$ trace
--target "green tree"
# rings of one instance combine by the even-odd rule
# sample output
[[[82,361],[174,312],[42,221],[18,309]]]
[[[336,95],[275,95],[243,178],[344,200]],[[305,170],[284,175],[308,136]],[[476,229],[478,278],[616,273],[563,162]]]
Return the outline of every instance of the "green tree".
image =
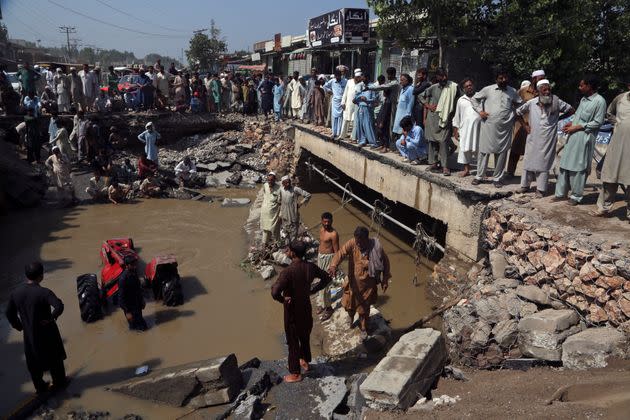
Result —
[[[197,33],[190,39],[189,48],[186,52],[186,56],[189,64],[200,69],[215,70],[220,56],[227,51],[227,44],[224,38],[221,37],[221,31],[215,24],[214,20],[211,20],[211,24],[209,30],[209,36],[202,32]]]
[[[439,65],[443,66],[443,55],[444,47],[451,45],[456,37],[466,34],[469,28],[469,17],[479,5],[478,0],[367,0],[368,5],[373,8],[379,18],[377,29],[380,35],[386,38],[393,38],[404,48],[413,48],[428,37],[436,37],[439,53]]]

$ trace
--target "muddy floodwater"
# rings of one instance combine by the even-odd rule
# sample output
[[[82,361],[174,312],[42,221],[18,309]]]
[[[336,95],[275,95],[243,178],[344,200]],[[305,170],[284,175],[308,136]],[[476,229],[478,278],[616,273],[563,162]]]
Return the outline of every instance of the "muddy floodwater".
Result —
[[[187,410],[160,406],[105,391],[108,385],[131,377],[136,367],[147,364],[153,369],[234,353],[241,363],[253,357],[271,359],[285,357],[282,330],[282,308],[269,297],[269,282],[263,282],[257,274],[248,274],[238,266],[247,251],[247,239],[242,227],[250,208],[221,208],[219,203],[169,200],[147,200],[118,206],[109,204],[85,205],[67,210],[33,209],[0,216],[1,244],[0,298],[2,313],[0,321],[0,385],[3,395],[0,399],[0,414],[7,415],[29,397],[33,390],[23,357],[21,334],[9,328],[4,312],[10,290],[21,282],[24,263],[41,258],[46,270],[44,286],[51,288],[65,303],[65,311],[58,321],[67,352],[66,369],[74,377],[67,391],[58,402],[63,412],[78,408],[108,411],[115,417],[134,412],[146,418],[177,418]],[[129,332],[123,314],[116,309],[104,319],[92,324],[85,324],[80,320],[75,281],[79,274],[100,272],[99,246],[104,239],[125,236],[133,237],[141,258],[140,270],[156,254],[169,251],[177,256],[185,299],[184,306],[168,308],[148,298],[144,314],[151,328],[145,333]],[[407,243],[385,232],[381,232],[382,242],[392,261],[393,281],[388,293],[380,299],[378,305],[394,328],[407,325],[430,311],[423,287],[430,272],[430,263],[417,268]],[[315,226],[322,212],[339,208],[339,197],[332,194],[316,194],[303,211],[303,221],[310,226]],[[357,223],[369,224],[369,217],[353,207],[335,211],[335,225],[344,241],[350,238]],[[255,191],[234,191],[229,195],[254,198]],[[413,286],[411,280],[417,270],[420,286]]]

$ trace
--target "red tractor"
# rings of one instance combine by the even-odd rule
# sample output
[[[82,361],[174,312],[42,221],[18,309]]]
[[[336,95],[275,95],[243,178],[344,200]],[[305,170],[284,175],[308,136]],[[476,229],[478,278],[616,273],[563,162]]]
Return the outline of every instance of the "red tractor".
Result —
[[[102,243],[100,254],[102,259],[103,265],[101,272],[101,282],[100,286],[104,299],[114,297],[118,291],[118,278],[123,271],[124,263],[125,259],[130,258],[137,261],[139,258],[131,238],[117,238],[107,240]]]

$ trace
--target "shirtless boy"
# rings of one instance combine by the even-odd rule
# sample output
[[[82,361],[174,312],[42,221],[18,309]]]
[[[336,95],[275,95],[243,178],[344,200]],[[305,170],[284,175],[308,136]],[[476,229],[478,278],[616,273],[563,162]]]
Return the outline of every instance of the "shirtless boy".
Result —
[[[325,271],[327,270],[334,255],[339,249],[339,237],[338,232],[332,227],[333,217],[331,213],[326,212],[321,215],[321,223],[318,254],[318,267]],[[330,292],[331,282],[327,287],[320,292],[324,306],[318,309],[318,313],[322,321],[328,320],[333,315],[333,310],[331,305]]]

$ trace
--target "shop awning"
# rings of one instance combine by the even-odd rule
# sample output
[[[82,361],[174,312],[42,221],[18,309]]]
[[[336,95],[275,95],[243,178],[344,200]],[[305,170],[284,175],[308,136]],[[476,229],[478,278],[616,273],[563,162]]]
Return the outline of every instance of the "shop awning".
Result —
[[[307,48],[306,47],[304,48],[300,48],[288,53],[284,53],[288,55],[290,60],[296,60],[305,59],[306,57],[306,52]]]
[[[266,64],[262,64],[258,65],[240,65],[238,66],[238,70],[260,71],[264,71],[266,67]]]

